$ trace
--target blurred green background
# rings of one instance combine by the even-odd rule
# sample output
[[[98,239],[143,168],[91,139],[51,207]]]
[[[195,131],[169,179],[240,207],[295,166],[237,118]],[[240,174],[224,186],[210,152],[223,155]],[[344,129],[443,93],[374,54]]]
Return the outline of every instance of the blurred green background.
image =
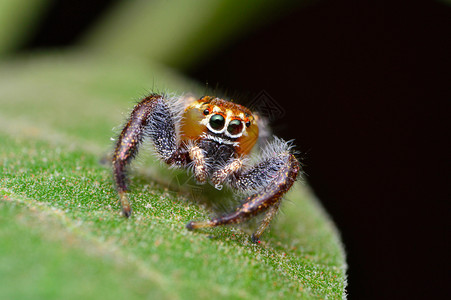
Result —
[[[41,18],[58,9],[65,12],[74,21],[72,31],[63,28],[71,24],[60,24],[61,30],[77,36],[78,41],[75,46],[103,55],[125,57],[139,57],[159,62],[180,70],[194,66],[219,49],[272,21],[279,19],[288,13],[291,9],[303,6],[314,1],[241,1],[225,0],[219,1],[199,0],[194,3],[180,0],[168,1],[93,1],[89,8],[84,7],[83,3],[69,2],[65,4],[55,1],[36,0],[30,1],[2,1],[0,9],[1,33],[0,48],[3,54],[13,53],[31,41]],[[53,28],[49,33],[57,35],[59,29]],[[52,37],[37,37],[44,41],[50,41]],[[53,37],[58,42],[64,41],[64,37]],[[54,15],[51,22],[56,22]],[[90,26],[88,30],[82,26]]]

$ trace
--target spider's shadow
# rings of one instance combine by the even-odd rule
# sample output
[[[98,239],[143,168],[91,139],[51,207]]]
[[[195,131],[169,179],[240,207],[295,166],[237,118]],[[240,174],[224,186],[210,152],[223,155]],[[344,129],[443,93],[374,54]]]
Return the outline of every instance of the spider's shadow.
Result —
[[[220,191],[208,183],[204,184],[199,184],[195,181],[193,175],[189,176],[186,172],[174,172],[171,182],[172,188],[170,189],[185,194],[190,201],[203,206],[217,215],[225,214],[234,210],[239,204],[237,197],[231,189],[225,186]]]
[[[240,204],[240,197],[229,188],[225,186],[222,190],[218,190],[208,183],[199,185],[192,175],[188,175],[186,171],[173,169],[169,170],[163,166],[153,166],[145,168],[137,167],[130,173],[131,177],[130,182],[134,187],[138,187],[147,184],[151,182],[155,184],[160,188],[174,194],[175,197],[181,196],[188,201],[204,207],[215,215],[222,215],[234,211],[236,207]]]

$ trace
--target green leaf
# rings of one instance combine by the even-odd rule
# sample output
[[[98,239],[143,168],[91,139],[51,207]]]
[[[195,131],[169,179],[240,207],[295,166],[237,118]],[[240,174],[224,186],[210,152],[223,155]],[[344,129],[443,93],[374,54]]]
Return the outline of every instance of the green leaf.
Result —
[[[268,298],[336,299],[345,297],[346,267],[344,252],[336,229],[308,188],[300,183],[288,194],[277,219],[260,244],[251,244],[245,227],[224,227],[192,232],[185,230],[187,221],[207,219],[212,213],[201,196],[210,191],[189,188],[180,173],[169,170],[144,150],[131,172],[132,177],[131,198],[134,210],[133,218],[125,219],[120,216],[116,193],[113,186],[110,166],[105,164],[112,150],[113,141],[134,101],[151,90],[179,93],[186,91],[198,93],[204,89],[162,66],[144,64],[138,60],[110,60],[83,54],[68,54],[61,55],[46,55],[2,64],[0,68],[0,240],[0,282],[0,299],[118,298],[193,298]]]

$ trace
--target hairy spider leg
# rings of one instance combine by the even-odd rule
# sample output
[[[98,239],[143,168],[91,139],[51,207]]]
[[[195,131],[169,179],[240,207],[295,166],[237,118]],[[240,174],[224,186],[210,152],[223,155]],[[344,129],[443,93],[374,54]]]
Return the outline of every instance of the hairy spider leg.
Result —
[[[263,219],[259,225],[256,230],[252,235],[251,238],[252,242],[257,243],[260,239],[261,236],[265,230],[269,225],[271,221],[277,212],[279,208],[281,201],[280,199],[279,201],[270,206],[265,213],[265,215]]]
[[[178,145],[175,127],[175,117],[162,95],[153,94],[146,97],[134,107],[129,120],[119,136],[113,157],[113,169],[114,179],[117,187],[123,215],[127,217],[131,216],[131,206],[127,196],[127,192],[126,167],[136,155],[144,138],[150,138],[154,145],[157,153],[166,163],[171,164],[185,165],[189,160],[188,155],[184,149]]]
[[[245,189],[250,188],[248,183],[253,182],[258,186],[262,182],[267,182],[266,186],[258,192],[248,197],[240,207],[233,213],[204,222],[198,222],[192,221],[188,223],[186,227],[190,230],[207,227],[212,227],[221,225],[241,223],[262,212],[266,212],[266,216],[252,237],[253,242],[257,242],[264,231],[277,211],[282,197],[291,187],[296,179],[300,169],[299,163],[293,154],[286,152],[273,159],[269,159],[257,165],[248,172],[240,176],[235,184],[235,187]],[[270,178],[261,178],[267,176]],[[272,171],[277,168],[276,172]]]

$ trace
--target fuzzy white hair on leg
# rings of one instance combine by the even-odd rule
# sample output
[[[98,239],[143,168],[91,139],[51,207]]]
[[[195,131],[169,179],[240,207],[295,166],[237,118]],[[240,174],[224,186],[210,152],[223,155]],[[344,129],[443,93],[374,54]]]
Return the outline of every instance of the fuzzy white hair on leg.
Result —
[[[183,100],[180,100],[181,97],[173,95],[168,95],[152,94],[146,97],[154,97],[154,100],[152,104],[152,111],[149,115],[147,121],[147,125],[144,129],[145,135],[150,138],[154,145],[153,152],[158,157],[163,160],[167,160],[176,151],[180,144],[180,133],[179,135],[180,128],[179,124],[183,114],[184,108]]]
[[[244,177],[239,179],[237,183],[231,182],[231,185],[236,187],[239,190],[246,195],[250,195],[259,192],[267,186],[278,176],[280,171],[287,162],[290,155],[297,153],[293,150],[294,146],[291,141],[286,141],[273,135],[272,141],[268,142],[259,154],[254,154],[252,161],[253,161],[252,165],[248,165],[244,166],[243,171]]]
[[[262,149],[262,155],[261,153],[262,160],[270,158],[273,158],[282,154],[286,154],[290,153],[292,154],[296,154],[296,152],[292,150],[294,149],[293,140],[286,141],[281,138],[276,137],[278,136],[273,136],[273,138],[271,141],[267,142],[266,146]]]
[[[173,120],[175,127],[176,134],[178,144],[180,141],[180,134],[181,136],[180,130],[183,120],[183,116],[186,108],[193,102],[198,99],[192,94],[174,95],[176,94],[166,94],[163,96],[170,109],[173,116]]]

